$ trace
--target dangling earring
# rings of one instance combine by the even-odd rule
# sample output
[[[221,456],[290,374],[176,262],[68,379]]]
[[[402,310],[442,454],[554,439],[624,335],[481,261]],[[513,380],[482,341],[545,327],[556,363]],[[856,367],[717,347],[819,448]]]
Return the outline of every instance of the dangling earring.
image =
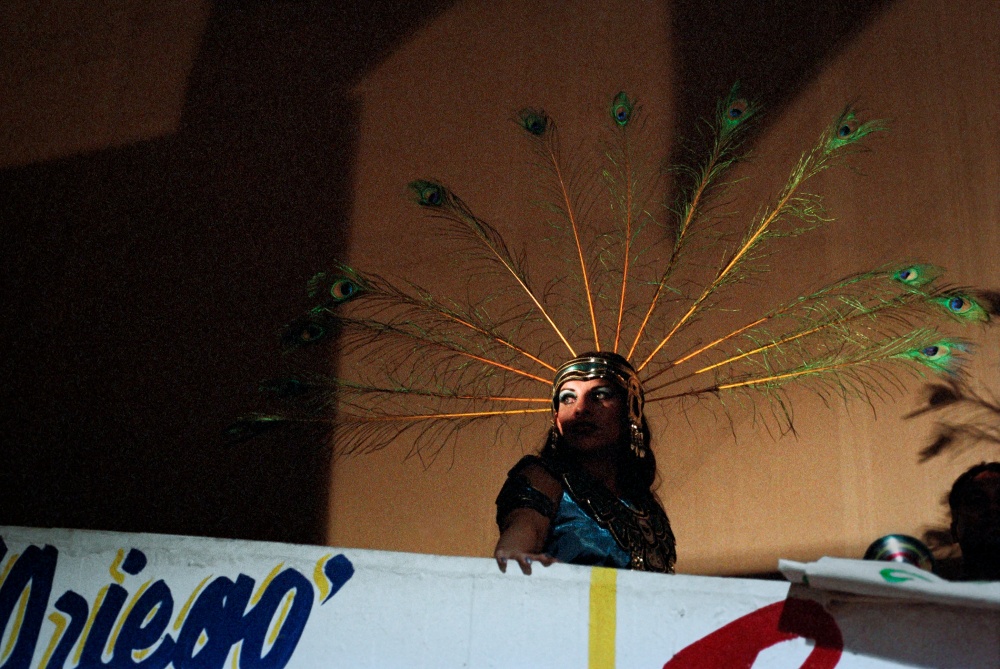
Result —
[[[645,457],[647,449],[643,439],[642,429],[635,422],[630,420],[629,422],[631,435],[630,442],[630,449],[637,458],[641,459]]]
[[[550,428],[549,434],[547,440],[546,449],[556,450],[558,445],[559,439],[559,433],[557,428],[553,424]]]

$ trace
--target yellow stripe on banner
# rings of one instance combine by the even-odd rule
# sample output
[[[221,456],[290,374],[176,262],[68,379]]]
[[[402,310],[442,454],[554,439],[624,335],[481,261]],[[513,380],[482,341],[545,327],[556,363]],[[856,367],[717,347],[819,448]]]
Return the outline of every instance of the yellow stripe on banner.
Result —
[[[615,669],[616,624],[616,585],[617,569],[594,567],[591,571],[589,625],[589,648],[588,669]]]

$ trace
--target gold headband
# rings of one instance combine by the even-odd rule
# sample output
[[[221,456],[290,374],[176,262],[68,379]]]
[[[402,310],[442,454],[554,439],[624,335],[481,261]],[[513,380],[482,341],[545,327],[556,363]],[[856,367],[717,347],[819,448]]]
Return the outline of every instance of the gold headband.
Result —
[[[553,383],[552,400],[554,410],[558,408],[558,391],[563,383],[573,380],[590,380],[600,378],[610,380],[627,393],[630,421],[637,425],[641,424],[644,401],[644,392],[637,374],[630,364],[623,357],[612,354],[588,353],[569,360],[558,369]]]

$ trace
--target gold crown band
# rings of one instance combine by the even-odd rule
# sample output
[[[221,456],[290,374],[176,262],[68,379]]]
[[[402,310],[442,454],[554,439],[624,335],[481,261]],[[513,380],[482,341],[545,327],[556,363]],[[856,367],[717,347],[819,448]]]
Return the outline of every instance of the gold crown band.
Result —
[[[558,408],[558,391],[563,383],[573,380],[590,380],[600,378],[610,380],[627,393],[629,401],[629,414],[632,419],[639,420],[642,415],[644,400],[644,392],[636,372],[624,358],[615,354],[589,353],[571,359],[558,368],[553,384],[552,399],[554,409]]]

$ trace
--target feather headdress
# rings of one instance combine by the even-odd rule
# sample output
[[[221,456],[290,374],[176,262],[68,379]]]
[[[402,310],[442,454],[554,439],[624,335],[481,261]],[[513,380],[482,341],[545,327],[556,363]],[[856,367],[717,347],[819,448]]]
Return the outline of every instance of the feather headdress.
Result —
[[[436,223],[444,243],[457,245],[458,252],[440,253],[467,265],[460,270],[476,284],[461,300],[426,287],[338,264],[308,282],[314,308],[286,328],[282,343],[291,351],[335,341],[341,354],[339,375],[302,374],[267,382],[263,388],[286,404],[288,410],[244,417],[228,428],[229,437],[240,441],[275,426],[298,422],[328,424],[335,454],[372,453],[409,434],[414,454],[431,459],[461,435],[464,426],[483,421],[515,422],[524,417],[548,421],[555,370],[583,350],[614,352],[628,359],[644,386],[646,406],[683,409],[690,401],[709,400],[724,408],[735,397],[781,432],[792,429],[788,387],[803,386],[823,396],[874,401],[901,391],[906,376],[956,375],[971,344],[955,332],[968,324],[989,322],[992,310],[972,291],[941,286],[939,267],[905,262],[854,274],[767,308],[728,303],[736,286],[756,277],[776,242],[823,226],[830,220],[811,186],[815,177],[855,153],[868,137],[884,128],[879,121],[860,122],[853,108],[845,109],[798,160],[778,194],[747,219],[721,210],[740,180],[730,175],[745,156],[745,137],[760,111],[734,89],[715,111],[707,155],[700,161],[666,170],[643,152],[641,109],[623,92],[613,98],[607,115],[608,137],[599,169],[582,170],[565,160],[555,122],[541,109],[523,109],[516,120],[536,155],[544,201],[537,234],[561,245],[561,251],[531,249],[547,263],[566,263],[555,280],[540,286],[532,282],[528,255],[511,250],[498,227],[478,216],[460,196],[438,181],[418,179],[408,185],[414,200]]]

